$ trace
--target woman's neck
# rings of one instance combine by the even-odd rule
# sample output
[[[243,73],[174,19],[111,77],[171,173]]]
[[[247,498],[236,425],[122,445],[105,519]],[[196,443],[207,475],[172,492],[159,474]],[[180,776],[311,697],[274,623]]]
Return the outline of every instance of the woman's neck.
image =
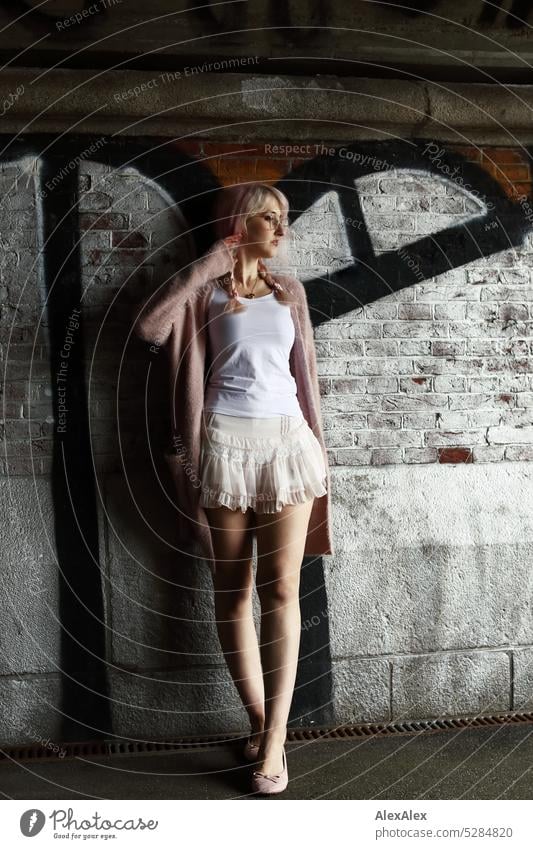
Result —
[[[234,280],[244,288],[252,286],[258,275],[258,258],[243,256],[239,251],[239,255],[233,271]]]

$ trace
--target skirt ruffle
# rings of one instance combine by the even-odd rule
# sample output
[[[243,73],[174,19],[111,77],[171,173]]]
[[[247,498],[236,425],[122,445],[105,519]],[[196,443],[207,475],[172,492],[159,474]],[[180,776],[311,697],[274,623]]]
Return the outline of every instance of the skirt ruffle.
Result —
[[[200,496],[200,504],[205,507],[225,506],[233,510],[240,509],[244,514],[249,506],[259,513],[278,513],[284,505],[302,503],[326,493],[326,471],[321,445],[304,419],[286,434],[270,437],[257,435],[252,437],[209,427],[202,444],[201,461],[202,490]]]

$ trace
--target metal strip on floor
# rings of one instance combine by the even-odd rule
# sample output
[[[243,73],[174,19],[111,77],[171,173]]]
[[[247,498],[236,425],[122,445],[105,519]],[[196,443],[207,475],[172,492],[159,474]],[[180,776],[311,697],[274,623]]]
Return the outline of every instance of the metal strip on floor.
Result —
[[[132,741],[120,739],[106,739],[90,741],[61,743],[48,739],[36,743],[0,746],[0,761],[53,761],[77,758],[119,756],[171,752],[189,749],[203,749],[242,742],[248,734],[233,733],[212,735],[182,737],[167,741]],[[295,742],[348,739],[435,733],[506,725],[533,724],[533,713],[503,713],[489,716],[469,716],[424,720],[407,720],[388,723],[347,724],[332,727],[288,728],[287,742]]]

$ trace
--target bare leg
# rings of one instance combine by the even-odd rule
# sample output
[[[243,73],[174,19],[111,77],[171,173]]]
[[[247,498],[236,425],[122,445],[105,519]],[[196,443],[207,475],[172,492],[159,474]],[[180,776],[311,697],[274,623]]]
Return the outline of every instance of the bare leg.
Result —
[[[254,740],[258,743],[264,723],[264,690],[260,655],[253,617],[252,599],[253,583],[253,531],[250,525],[253,515],[251,508],[244,514],[239,510],[234,511],[223,506],[215,508],[205,508],[212,534],[216,565],[216,573],[214,579],[216,624],[221,645],[230,673],[249,716]]]
[[[261,624],[260,647],[264,678],[265,698],[265,729],[258,757],[258,770],[267,774],[276,774],[282,771],[282,750],[286,736],[286,727],[294,689],[300,640],[301,620],[299,602],[299,590],[300,572],[313,499],[302,504],[285,506],[280,512],[273,514],[256,514],[258,559],[257,574],[257,588],[261,603]]]

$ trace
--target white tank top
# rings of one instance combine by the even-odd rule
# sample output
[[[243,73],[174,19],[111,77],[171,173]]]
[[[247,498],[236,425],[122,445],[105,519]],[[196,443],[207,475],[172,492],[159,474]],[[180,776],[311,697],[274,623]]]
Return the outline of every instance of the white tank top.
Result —
[[[211,358],[208,367],[204,411],[246,417],[268,418],[277,415],[302,416],[296,393],[296,383],[289,367],[289,355],[295,339],[295,332],[290,307],[277,302],[274,292],[252,299],[238,298],[248,309],[239,313],[224,313],[223,309],[228,302],[227,292],[216,286],[208,304],[208,335]]]

